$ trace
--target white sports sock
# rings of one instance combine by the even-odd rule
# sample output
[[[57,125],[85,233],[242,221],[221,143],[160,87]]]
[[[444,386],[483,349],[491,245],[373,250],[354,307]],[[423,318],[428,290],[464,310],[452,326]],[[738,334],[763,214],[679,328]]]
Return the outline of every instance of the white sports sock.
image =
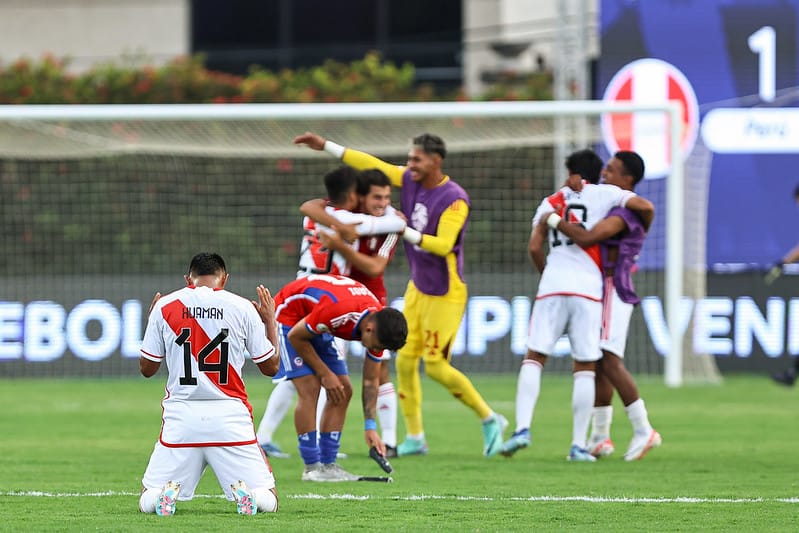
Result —
[[[640,398],[624,408],[632,425],[635,434],[640,435],[649,435],[653,429],[648,419],[648,414],[643,399]]]
[[[573,437],[572,444],[584,449],[586,448],[587,435],[592,413],[595,396],[595,371],[578,371],[573,374],[574,381],[573,386],[572,404],[573,412]]]
[[[541,364],[531,359],[526,359],[522,361],[517,383],[516,408],[516,432],[530,428],[536,404],[540,393],[542,372],[543,368]]]
[[[590,441],[603,441],[610,438],[610,427],[612,422],[613,410],[613,406],[599,406],[593,408],[592,422],[591,427],[591,434]]]
[[[397,437],[396,433],[397,425],[397,397],[393,383],[390,382],[380,385],[378,389],[377,408],[377,415],[381,431],[382,439],[387,446],[396,447],[397,443]]]
[[[284,380],[276,384],[271,393],[268,399],[263,417],[259,425],[257,432],[257,439],[259,444],[265,444],[271,442],[275,431],[282,421],[287,413],[293,402],[296,391],[296,388],[291,380]]]
[[[275,495],[270,489],[254,489],[252,492],[259,512],[276,512],[278,508],[278,501]]]
[[[139,510],[144,513],[155,513],[157,502],[161,492],[161,489],[157,489],[149,488],[142,492],[140,496],[139,506]]]

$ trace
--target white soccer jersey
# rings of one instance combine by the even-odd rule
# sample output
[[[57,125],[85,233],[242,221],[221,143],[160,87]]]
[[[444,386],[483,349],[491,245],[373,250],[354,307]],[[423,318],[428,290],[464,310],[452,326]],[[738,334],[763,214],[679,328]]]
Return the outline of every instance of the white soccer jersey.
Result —
[[[306,216],[303,220],[303,228],[304,232],[300,253],[298,277],[302,277],[312,274],[322,274],[349,275],[350,266],[341,254],[325,248],[321,244],[317,235],[318,231],[331,232],[331,229],[315,222]],[[326,212],[344,224],[359,223],[355,230],[360,236],[393,233],[403,231],[406,225],[405,221],[396,214],[396,210],[389,205],[384,216],[377,217],[361,213],[355,213],[327,205]],[[358,241],[352,244],[354,249],[358,250]]]
[[[573,243],[564,234],[548,228],[549,251],[538,288],[537,299],[554,295],[575,295],[601,302],[602,294],[602,280],[599,247],[595,246],[585,249]],[[544,213],[555,211],[568,221],[581,223],[585,229],[589,230],[607,215],[613,207],[624,205],[636,194],[608,184],[584,184],[582,191],[577,192],[565,186],[554,194],[544,199],[537,209],[532,222],[534,228]]]
[[[262,362],[275,355],[275,348],[266,337],[265,326],[250,301],[224,290],[189,286],[159,298],[150,314],[141,349],[142,356],[154,362],[166,361],[168,372],[165,397],[163,401],[163,423],[161,441],[166,446],[234,445],[252,442],[255,437],[250,406],[242,377],[242,369],[248,353],[256,364]]]

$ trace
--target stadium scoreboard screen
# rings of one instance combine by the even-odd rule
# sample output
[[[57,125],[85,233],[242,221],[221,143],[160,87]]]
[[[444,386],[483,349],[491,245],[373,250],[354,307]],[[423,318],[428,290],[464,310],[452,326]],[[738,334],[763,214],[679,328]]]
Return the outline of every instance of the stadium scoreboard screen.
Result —
[[[659,99],[680,99],[686,107],[686,134],[682,143],[689,157],[700,149],[708,152],[710,176],[704,181],[686,171],[686,189],[707,187],[707,268],[712,271],[761,268],[782,256],[799,238],[793,192],[799,181],[799,92],[799,59],[797,34],[798,0],[704,0],[700,2],[603,0],[600,14],[601,54],[597,64],[596,97],[611,100],[653,101]],[[662,154],[648,146],[643,135],[634,136],[628,148],[640,150],[651,170],[646,177],[656,179],[665,175]],[[606,130],[605,135],[609,153],[617,146]],[[652,192],[663,185],[647,183],[642,193]],[[699,111],[691,118],[692,105]]]

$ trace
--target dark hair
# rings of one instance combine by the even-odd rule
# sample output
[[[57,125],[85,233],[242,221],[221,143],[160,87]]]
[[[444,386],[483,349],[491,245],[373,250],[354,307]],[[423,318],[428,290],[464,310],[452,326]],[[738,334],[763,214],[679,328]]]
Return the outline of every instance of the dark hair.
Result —
[[[341,166],[327,173],[324,177],[324,183],[326,188],[328,200],[334,204],[339,204],[345,201],[348,194],[356,188],[358,177],[358,172],[350,166]]]
[[[358,176],[357,187],[357,193],[362,196],[367,195],[370,191],[372,186],[382,187],[391,186],[391,181],[380,169],[368,169],[360,172]]]
[[[797,185],[794,191],[794,196],[795,198],[799,198],[799,185]]]
[[[189,268],[188,276],[196,276],[215,275],[221,272],[227,272],[224,259],[218,253],[214,253],[202,252],[204,253],[199,253],[192,258]]]
[[[595,184],[599,182],[600,175],[604,164],[602,160],[593,150],[587,149],[583,149],[572,153],[566,158],[565,165],[570,174],[576,174],[581,176],[590,183]]]
[[[438,154],[443,159],[445,158],[447,152],[445,143],[439,136],[429,133],[425,133],[413,138],[412,143],[415,146],[421,148],[426,154]]]
[[[613,156],[621,161],[627,174],[633,177],[633,185],[638,184],[644,176],[645,168],[643,159],[636,152],[630,151],[618,151]]]
[[[405,345],[408,332],[407,322],[403,314],[399,311],[390,307],[386,307],[374,314],[376,326],[376,332],[378,340],[383,347],[388,350],[395,351],[401,348]]]

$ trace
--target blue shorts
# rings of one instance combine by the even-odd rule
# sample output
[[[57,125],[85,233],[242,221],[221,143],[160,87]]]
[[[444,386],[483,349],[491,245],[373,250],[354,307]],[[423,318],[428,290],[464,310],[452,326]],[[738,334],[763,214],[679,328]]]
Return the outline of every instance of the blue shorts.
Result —
[[[291,327],[279,324],[280,362],[280,367],[277,374],[273,378],[274,383],[287,379],[291,379],[315,373],[303,360],[287,339],[287,335]],[[314,338],[311,342],[317,354],[333,373],[337,375],[348,375],[348,370],[346,362],[346,356],[338,350],[333,335],[326,333]]]

